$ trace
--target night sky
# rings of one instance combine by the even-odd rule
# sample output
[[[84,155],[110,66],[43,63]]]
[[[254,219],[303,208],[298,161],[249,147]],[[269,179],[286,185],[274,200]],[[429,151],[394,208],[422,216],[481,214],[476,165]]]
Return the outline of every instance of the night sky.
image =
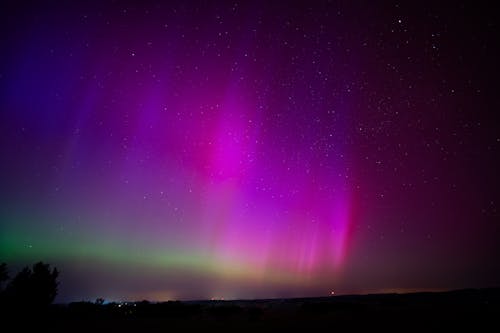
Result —
[[[42,260],[61,269],[59,302],[100,298],[111,300],[225,299],[312,296],[349,293],[398,292],[496,286],[500,285],[500,157],[498,12],[489,7],[455,1],[448,4],[383,2],[279,1],[180,1],[136,2],[107,1],[72,3],[3,1],[0,10],[0,258],[10,265],[12,274],[22,266]]]

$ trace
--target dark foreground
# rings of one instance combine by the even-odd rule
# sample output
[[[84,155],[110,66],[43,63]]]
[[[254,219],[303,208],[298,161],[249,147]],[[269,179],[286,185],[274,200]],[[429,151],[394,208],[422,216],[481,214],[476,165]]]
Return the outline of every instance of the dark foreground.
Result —
[[[44,309],[13,308],[9,307],[2,309],[2,317],[14,324],[11,331],[66,332],[157,332],[180,331],[214,332],[218,331],[255,332],[264,330],[287,331],[305,330],[344,331],[385,330],[410,332],[425,331],[441,331],[453,329],[480,331],[500,331],[500,289],[473,289],[438,293],[389,294],[342,296],[322,298],[281,299],[240,301],[212,301],[149,303],[149,302],[98,304],[83,302],[52,306]]]

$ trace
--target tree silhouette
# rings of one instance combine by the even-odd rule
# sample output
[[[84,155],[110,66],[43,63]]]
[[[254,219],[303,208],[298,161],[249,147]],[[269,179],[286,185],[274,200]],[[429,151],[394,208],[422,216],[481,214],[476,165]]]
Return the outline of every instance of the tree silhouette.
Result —
[[[2,263],[1,265],[0,263],[0,307],[3,307],[5,299],[5,294],[3,285],[9,278],[8,271],[6,263]]]
[[[27,267],[26,267],[18,273],[10,282],[7,286],[6,290],[6,294],[8,302],[12,304],[19,304],[28,303],[31,292],[31,286],[30,279],[32,274],[31,270]]]
[[[2,263],[1,265],[0,263],[0,291],[4,290],[3,289],[3,283],[7,281],[9,277],[8,272],[8,271],[6,263]]]
[[[33,265],[33,273],[31,278],[33,286],[33,300],[40,305],[47,305],[52,303],[57,295],[58,289],[58,284],[57,280],[59,273],[57,269],[53,268],[51,272],[50,265],[40,262]]]
[[[12,280],[8,285],[6,289],[6,294],[10,303],[14,304],[30,306],[45,306],[51,304],[55,298],[57,293],[59,271],[55,268],[51,270],[50,265],[39,262],[34,264],[32,270],[28,267],[23,268]]]

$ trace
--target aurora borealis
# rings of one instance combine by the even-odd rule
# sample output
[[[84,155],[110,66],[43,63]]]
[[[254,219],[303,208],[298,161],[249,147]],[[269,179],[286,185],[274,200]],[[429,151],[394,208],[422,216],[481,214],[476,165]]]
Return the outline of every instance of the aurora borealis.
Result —
[[[500,128],[496,115],[499,106],[497,94],[498,48],[495,41],[498,20],[490,9],[453,2],[450,6],[360,3],[233,1],[109,1],[60,4],[59,2],[5,3],[1,7],[0,126],[0,259],[16,267],[42,259],[61,269],[60,301],[87,299],[187,299],[325,296],[334,290],[338,293],[425,290],[494,286],[500,282],[500,268],[495,256],[500,253],[499,212]]]

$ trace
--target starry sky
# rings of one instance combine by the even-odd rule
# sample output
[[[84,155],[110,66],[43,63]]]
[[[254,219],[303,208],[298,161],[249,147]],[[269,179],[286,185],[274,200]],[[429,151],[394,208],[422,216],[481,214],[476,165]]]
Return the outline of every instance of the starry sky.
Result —
[[[495,286],[500,285],[500,214],[500,134],[498,88],[498,14],[486,5],[454,1],[437,5],[432,3],[301,1],[110,1],[61,3],[54,1],[23,2],[5,1],[0,7],[0,260],[9,263],[13,273],[21,267],[43,259],[61,269],[59,301],[94,300],[97,296],[112,300],[218,299],[323,296],[335,293],[397,292]]]

